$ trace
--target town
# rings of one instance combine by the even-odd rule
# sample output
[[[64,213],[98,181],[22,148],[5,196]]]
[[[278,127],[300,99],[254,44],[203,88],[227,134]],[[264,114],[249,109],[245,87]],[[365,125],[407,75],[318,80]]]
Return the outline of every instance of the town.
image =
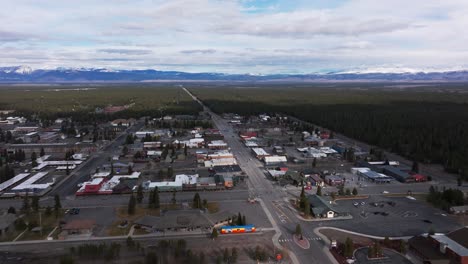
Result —
[[[463,192],[467,189],[454,179],[435,175],[419,164],[290,116],[277,113],[243,116],[233,113],[215,114],[187,89],[182,90],[202,106],[203,111],[189,115],[174,115],[148,116],[83,124],[65,116],[52,120],[33,120],[17,115],[14,110],[3,110],[1,114],[0,165],[1,240],[2,258],[27,262],[40,255],[43,260],[61,258],[64,262],[79,250],[78,258],[101,257],[90,249],[98,243],[126,242],[126,249],[108,248],[110,260],[121,255],[128,259],[138,260],[153,257],[143,252],[171,241],[188,244],[192,260],[225,263],[273,260],[284,263],[308,263],[313,258],[319,263],[339,263],[385,259],[386,263],[411,263],[415,261],[455,260],[462,264],[467,257],[463,223],[465,211]],[[115,107],[103,109],[111,115],[127,108]],[[182,261],[180,256],[167,253],[168,261]],[[51,256],[50,247],[57,248]],[[220,251],[208,250],[214,247]]]

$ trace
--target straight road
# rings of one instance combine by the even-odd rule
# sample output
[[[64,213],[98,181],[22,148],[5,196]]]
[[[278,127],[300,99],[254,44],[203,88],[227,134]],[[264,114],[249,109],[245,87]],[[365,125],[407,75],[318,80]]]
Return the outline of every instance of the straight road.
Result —
[[[285,220],[277,212],[278,209],[275,204],[280,201],[284,201],[288,196],[281,187],[274,185],[266,177],[262,169],[262,165],[241,142],[238,136],[227,122],[208,108],[197,98],[186,89],[182,87],[192,98],[203,106],[205,112],[210,114],[215,125],[222,133],[232,152],[236,157],[240,166],[249,177],[248,185],[251,196],[260,198],[267,217],[268,216],[273,227],[276,231],[276,235],[273,238],[273,242],[277,247],[287,249],[293,263],[315,263],[319,264],[334,263],[332,259],[322,251],[324,245],[321,240],[310,240],[311,248],[306,250],[301,248],[294,243],[290,243],[284,246],[279,243],[280,236],[291,237],[299,220],[295,216],[289,217],[291,222],[282,222]],[[305,230],[304,235],[308,237],[313,237],[314,233],[310,230]]]

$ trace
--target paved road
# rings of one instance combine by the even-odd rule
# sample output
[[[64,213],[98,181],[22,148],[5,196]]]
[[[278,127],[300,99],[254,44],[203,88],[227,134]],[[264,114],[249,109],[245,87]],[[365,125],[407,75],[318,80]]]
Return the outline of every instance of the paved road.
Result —
[[[236,157],[240,166],[249,177],[248,185],[250,193],[252,197],[259,197],[262,201],[262,205],[273,226],[277,233],[273,238],[274,244],[281,248],[289,249],[291,258],[294,263],[315,263],[320,264],[333,263],[329,256],[322,251],[324,244],[322,240],[310,240],[311,247],[307,250],[302,249],[289,239],[295,230],[296,224],[300,223],[298,219],[293,216],[292,212],[285,212],[277,207],[277,203],[283,202],[285,197],[289,197],[280,186],[274,185],[266,177],[263,171],[263,166],[258,160],[254,158],[249,149],[242,144],[238,136],[227,121],[215,114],[193,95],[187,89],[183,88],[193,99],[201,104],[206,112],[210,113],[212,120],[215,125],[222,133],[231,150]],[[303,232],[305,237],[311,238],[315,236],[312,229],[307,229]],[[285,242],[280,245],[279,239]],[[285,221],[287,215],[292,216]]]
[[[74,208],[72,207],[83,208],[110,207],[128,206],[129,195],[96,195],[94,196],[68,196],[62,199],[61,203],[64,208]],[[199,192],[202,198],[210,201],[247,201],[249,194],[249,190],[232,190],[228,191],[215,191]],[[22,199],[2,199],[0,202],[0,208],[8,208],[9,206],[13,206],[17,208],[21,208],[23,201]],[[176,195],[176,199],[180,202],[191,202],[196,192],[178,192]],[[54,200],[52,196],[47,196],[40,199],[40,204],[42,207],[47,206],[54,206]],[[172,193],[160,193],[160,199],[161,203],[171,203]],[[144,202],[146,202],[147,197],[146,195]]]

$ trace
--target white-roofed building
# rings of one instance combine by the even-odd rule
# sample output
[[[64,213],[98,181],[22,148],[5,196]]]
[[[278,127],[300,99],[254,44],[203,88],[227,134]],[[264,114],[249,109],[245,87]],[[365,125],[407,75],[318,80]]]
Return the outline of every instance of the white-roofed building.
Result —
[[[257,158],[261,160],[266,157],[271,155],[269,154],[262,148],[252,148],[252,150],[254,154]]]
[[[39,184],[40,183],[36,183],[48,174],[48,172],[39,172],[29,178],[20,184],[15,187],[14,186],[11,190],[15,192],[24,192],[37,194],[35,193],[41,193],[49,189],[54,183],[55,179],[52,182]]]
[[[13,185],[22,180],[30,175],[30,173],[21,173],[6,181],[0,184],[0,192],[1,192]]]
[[[222,158],[220,159],[216,159],[208,160],[204,162],[204,166],[209,168],[217,166],[224,166],[237,165],[237,162],[235,158]]]
[[[212,141],[207,145],[209,149],[226,149],[228,148],[228,144],[222,140],[216,140]]]
[[[264,158],[264,161],[266,165],[274,165],[288,162],[286,156],[268,156]]]

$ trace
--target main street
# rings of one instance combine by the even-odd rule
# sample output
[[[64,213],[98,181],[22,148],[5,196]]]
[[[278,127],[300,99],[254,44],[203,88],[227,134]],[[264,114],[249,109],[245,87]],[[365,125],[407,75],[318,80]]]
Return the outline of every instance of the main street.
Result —
[[[204,111],[210,114],[215,125],[222,133],[231,150],[236,157],[240,166],[249,177],[248,184],[251,196],[261,198],[261,203],[271,223],[276,231],[276,235],[273,238],[273,242],[277,247],[288,249],[291,260],[295,263],[315,263],[320,264],[329,263],[333,263],[334,259],[331,259],[329,254],[324,251],[324,242],[320,240],[310,240],[310,249],[305,250],[296,245],[291,238],[297,224],[300,224],[300,220],[294,216],[294,212],[290,212],[287,221],[282,216],[286,213],[280,213],[275,203],[282,203],[288,196],[280,186],[274,185],[266,177],[262,170],[262,165],[252,155],[249,150],[240,141],[238,137],[226,120],[214,113],[185,88],[183,88],[190,96],[204,107]],[[311,228],[303,228],[303,236],[309,238],[313,238],[314,234]],[[288,243],[282,245],[278,242],[280,238]]]

